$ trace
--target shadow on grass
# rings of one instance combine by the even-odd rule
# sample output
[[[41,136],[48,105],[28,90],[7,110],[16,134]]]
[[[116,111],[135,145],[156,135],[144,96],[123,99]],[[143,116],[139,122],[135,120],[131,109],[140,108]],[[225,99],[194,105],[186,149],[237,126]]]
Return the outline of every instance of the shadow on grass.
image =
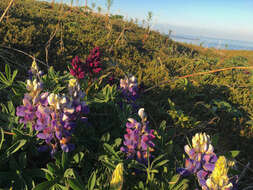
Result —
[[[229,88],[225,86],[209,85],[202,85],[197,87],[191,86],[185,89],[181,88],[176,88],[172,89],[168,87],[164,89],[150,91],[144,95],[142,101],[146,110],[149,114],[153,127],[158,129],[161,121],[166,120],[169,127],[176,129],[175,141],[183,146],[187,143],[186,138],[182,141],[182,136],[186,136],[190,139],[196,132],[205,132],[212,136],[218,136],[218,141],[216,142],[215,151],[219,154],[224,154],[232,150],[240,150],[239,159],[246,163],[251,160],[253,160],[253,155],[249,153],[252,146],[252,136],[250,137],[242,136],[242,132],[247,133],[247,127],[246,123],[249,119],[249,115],[245,109],[245,105],[237,104],[232,103],[228,98],[233,95]],[[170,99],[174,104],[169,103],[168,99]],[[182,120],[184,116],[185,121]],[[199,120],[200,122],[196,124]]]

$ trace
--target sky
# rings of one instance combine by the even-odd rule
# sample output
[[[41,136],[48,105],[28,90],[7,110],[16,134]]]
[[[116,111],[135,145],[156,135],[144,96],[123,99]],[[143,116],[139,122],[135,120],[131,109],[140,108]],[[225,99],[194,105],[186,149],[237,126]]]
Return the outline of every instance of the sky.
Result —
[[[114,14],[119,14],[123,15],[129,19],[132,18],[137,18],[140,22],[144,19],[146,19],[149,11],[153,12],[152,25],[153,29],[158,30],[163,33],[168,33],[169,30],[172,30],[172,34],[177,35],[181,34],[203,36],[228,39],[236,40],[253,41],[253,0],[114,0],[110,11]],[[106,0],[88,0],[89,5],[94,2],[97,6],[101,6],[105,11],[106,7]],[[79,0],[79,4],[84,5],[85,0]],[[65,2],[71,0],[64,0]]]

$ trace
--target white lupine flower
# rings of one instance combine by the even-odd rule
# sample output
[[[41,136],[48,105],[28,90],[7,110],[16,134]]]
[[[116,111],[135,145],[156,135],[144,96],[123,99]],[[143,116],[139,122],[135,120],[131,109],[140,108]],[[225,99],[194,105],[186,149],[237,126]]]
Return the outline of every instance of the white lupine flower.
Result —
[[[131,76],[133,77],[130,77],[130,82],[132,83],[136,83],[137,81],[137,80],[135,76]]]
[[[27,80],[27,82],[25,83],[27,83],[26,87],[28,91],[31,91],[33,89],[33,85],[31,81],[32,80]]]
[[[124,89],[128,88],[128,79],[120,79],[120,87]]]
[[[53,93],[51,93],[48,97],[48,104],[54,108],[56,109],[60,109],[60,99],[58,95]]]
[[[64,94],[60,101],[60,104],[66,104],[67,102],[67,98],[65,96]]]
[[[35,79],[34,78],[33,83],[31,80],[27,80],[26,88],[29,92],[29,94],[33,100],[37,99],[37,97],[42,90],[42,84]]]
[[[205,153],[209,153],[213,152],[213,146],[209,143],[211,143],[210,140],[210,136],[205,134],[206,133],[197,133],[192,139],[192,145],[196,152]]]

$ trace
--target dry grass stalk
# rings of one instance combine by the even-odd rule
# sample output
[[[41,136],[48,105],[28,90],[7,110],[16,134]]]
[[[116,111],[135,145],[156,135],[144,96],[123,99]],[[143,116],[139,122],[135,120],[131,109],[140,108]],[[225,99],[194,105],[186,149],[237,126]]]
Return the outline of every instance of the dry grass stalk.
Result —
[[[15,0],[11,0],[9,4],[2,15],[0,19],[0,21],[1,23],[3,19],[8,11],[12,5],[14,1]]]
[[[213,70],[204,72],[194,73],[182,76],[176,77],[173,79],[169,81],[164,81],[158,84],[159,86],[164,84],[172,82],[176,79],[188,78],[190,77],[203,75],[210,74],[223,71],[236,69],[249,70],[253,70],[253,66],[250,66],[246,67],[230,67],[226,68],[218,69]],[[157,87],[158,86],[155,86],[151,87],[145,90],[144,92],[150,91],[151,90]]]

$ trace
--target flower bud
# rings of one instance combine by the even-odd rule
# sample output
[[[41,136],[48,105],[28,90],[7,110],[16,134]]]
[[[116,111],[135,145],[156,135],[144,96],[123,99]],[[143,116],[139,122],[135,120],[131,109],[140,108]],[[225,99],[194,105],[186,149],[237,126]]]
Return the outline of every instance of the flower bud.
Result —
[[[35,60],[35,58],[32,64],[31,69],[35,71],[39,71],[37,64]]]
[[[138,114],[142,120],[142,121],[146,121],[147,120],[147,116],[144,110],[144,108],[140,108],[138,112]]]
[[[211,153],[213,150],[213,148],[210,141],[210,136],[205,134],[206,133],[197,133],[192,139],[192,145],[196,152],[204,153],[207,152]]]
[[[70,79],[69,82],[69,87],[72,87],[73,88],[78,85],[77,79]]]
[[[113,173],[112,178],[110,184],[110,189],[117,190],[121,190],[123,186],[123,169],[124,171],[123,164],[121,163],[117,165]]]

